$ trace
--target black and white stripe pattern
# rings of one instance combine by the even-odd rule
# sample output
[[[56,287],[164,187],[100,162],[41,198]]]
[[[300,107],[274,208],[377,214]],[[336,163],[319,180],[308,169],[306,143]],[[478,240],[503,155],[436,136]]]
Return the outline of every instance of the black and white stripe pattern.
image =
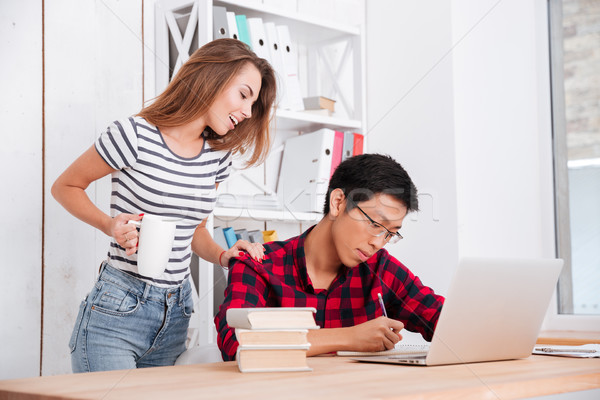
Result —
[[[192,158],[184,158],[176,155],[167,147],[161,134],[157,128],[139,116],[113,122],[100,136],[94,145],[100,156],[116,171],[112,174],[111,217],[123,213],[137,214],[144,213],[179,219],[169,263],[164,273],[157,278],[153,279],[139,275],[137,269],[137,254],[127,256],[125,250],[112,240],[108,254],[110,264],[156,286],[166,287],[178,285],[188,276],[191,253],[191,242],[195,229],[213,210],[216,200],[216,191],[215,184],[224,180],[229,176],[231,168],[231,153],[224,151],[213,151],[206,141],[200,154]]]

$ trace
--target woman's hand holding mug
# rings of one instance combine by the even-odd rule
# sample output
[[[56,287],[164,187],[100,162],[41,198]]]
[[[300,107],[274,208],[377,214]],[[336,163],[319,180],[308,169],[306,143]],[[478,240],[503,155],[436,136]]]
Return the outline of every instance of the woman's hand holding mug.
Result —
[[[112,218],[110,230],[111,231],[111,235],[115,240],[117,244],[125,249],[128,256],[134,254],[137,248],[139,235],[135,226],[131,224],[128,224],[128,221],[140,221],[144,214],[137,215],[133,214],[126,214],[122,213]]]

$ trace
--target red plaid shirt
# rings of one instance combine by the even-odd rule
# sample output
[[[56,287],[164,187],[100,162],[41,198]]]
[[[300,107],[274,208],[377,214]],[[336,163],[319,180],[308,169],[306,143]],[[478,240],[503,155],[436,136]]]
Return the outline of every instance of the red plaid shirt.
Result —
[[[320,328],[333,328],[354,326],[383,315],[377,294],[381,292],[389,318],[403,322],[407,330],[421,333],[426,340],[430,341],[444,301],[443,297],[435,294],[432,289],[423,285],[419,279],[383,248],[368,260],[353,268],[343,267],[328,289],[314,289],[306,269],[304,247],[304,241],[311,228],[301,235],[285,241],[264,244],[266,258],[261,265],[246,255],[230,262],[229,283],[225,293],[225,299],[214,320],[218,331],[218,345],[225,361],[234,360],[238,344],[234,331],[226,323],[226,310],[230,308],[271,307],[314,307],[317,311],[315,319]]]

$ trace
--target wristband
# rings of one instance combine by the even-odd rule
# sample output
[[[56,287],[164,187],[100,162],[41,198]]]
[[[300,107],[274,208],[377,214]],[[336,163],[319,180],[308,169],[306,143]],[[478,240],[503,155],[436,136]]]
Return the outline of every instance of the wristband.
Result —
[[[220,253],[219,260],[219,265],[223,268],[225,268],[225,266],[223,266],[221,261],[222,255],[227,251],[223,251]]]

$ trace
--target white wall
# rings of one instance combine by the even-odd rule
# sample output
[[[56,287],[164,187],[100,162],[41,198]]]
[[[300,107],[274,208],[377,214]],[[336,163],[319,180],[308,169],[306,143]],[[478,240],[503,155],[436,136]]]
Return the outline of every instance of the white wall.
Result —
[[[0,252],[2,256],[0,279],[2,286],[0,293],[0,379],[25,377],[39,375],[41,321],[42,227],[42,30],[42,9],[40,1],[9,2],[3,0],[0,4],[0,46],[2,57],[0,65],[0,120],[2,124],[2,144],[0,148],[0,180],[3,186],[3,194],[0,198]]]
[[[59,174],[84,151],[91,146],[98,135],[111,122],[138,112],[142,105],[142,62],[141,23],[142,13],[141,0],[122,2],[118,0],[87,2],[72,0],[45,2],[46,84],[46,185],[44,311],[43,351],[42,375],[71,373],[70,354],[67,346],[80,303],[91,289],[101,261],[106,258],[109,241],[106,236],[70,215],[50,195],[50,187]],[[110,178],[106,177],[88,187],[87,193],[98,206],[108,213],[110,192]],[[65,18],[68,14],[77,18]]]
[[[467,0],[454,0],[452,9],[454,50],[454,96],[457,175],[459,254],[463,256],[554,257],[554,230],[552,174],[552,138],[550,109],[548,35],[546,1],[490,0],[475,2]]]
[[[367,2],[367,106],[369,126],[367,134],[369,152],[378,152],[391,155],[405,167],[419,189],[420,213],[408,216],[403,225],[404,240],[395,245],[389,245],[388,250],[421,278],[423,282],[443,294],[446,290],[458,257],[457,224],[457,200],[456,187],[452,57],[449,52],[452,46],[451,4],[443,0],[422,2],[387,0]]]
[[[406,167],[420,191],[433,194],[433,217],[430,203],[421,197],[421,212],[403,228],[407,238],[389,250],[438,292],[445,293],[458,258],[464,256],[554,257],[552,173],[548,57],[548,46],[545,1],[522,2],[517,0],[491,1],[456,0],[450,3],[443,1],[414,2],[388,0],[367,3],[369,151],[389,153]]]

